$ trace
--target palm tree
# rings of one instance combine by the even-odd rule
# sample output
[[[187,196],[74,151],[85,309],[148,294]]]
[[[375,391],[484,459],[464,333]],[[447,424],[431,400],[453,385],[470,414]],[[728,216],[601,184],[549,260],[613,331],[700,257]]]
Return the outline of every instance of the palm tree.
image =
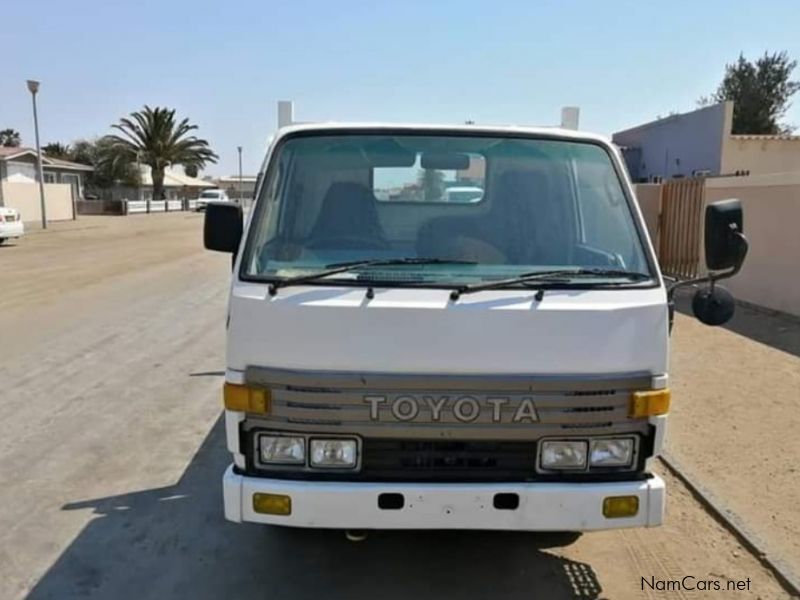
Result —
[[[121,118],[119,122],[111,126],[123,134],[109,136],[113,141],[113,148],[119,151],[118,156],[123,153],[137,157],[137,161],[150,166],[153,186],[153,199],[164,200],[164,175],[167,167],[173,165],[193,165],[201,168],[207,163],[216,163],[218,157],[210,148],[208,142],[191,134],[198,127],[189,123],[188,117],[176,122],[174,109],[158,107],[152,108],[146,105],[143,110],[131,113],[129,118]]]
[[[421,169],[419,174],[418,181],[423,191],[423,199],[426,201],[435,201],[441,198],[444,194],[445,187],[444,182],[444,173],[438,170],[432,169]]]
[[[18,131],[10,128],[6,129],[0,130],[0,146],[7,147],[19,147],[21,144],[21,137]]]
[[[49,157],[61,159],[70,160],[71,156],[71,149],[69,145],[62,144],[59,142],[53,142],[42,146],[42,152]]]

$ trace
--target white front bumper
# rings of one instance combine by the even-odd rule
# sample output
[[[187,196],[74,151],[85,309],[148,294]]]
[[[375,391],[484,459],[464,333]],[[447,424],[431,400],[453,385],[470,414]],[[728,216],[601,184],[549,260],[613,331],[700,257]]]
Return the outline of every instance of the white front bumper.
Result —
[[[302,527],[356,529],[476,529],[551,531],[580,531],[660,525],[663,519],[666,484],[656,475],[645,481],[598,483],[386,483],[297,481],[248,477],[236,474],[230,465],[223,478],[225,517],[234,522],[252,522]],[[258,514],[252,508],[253,493],[285,494],[291,497],[291,515],[285,516]],[[637,495],[639,499],[639,512],[635,517],[608,519],[602,515],[603,500],[607,496]],[[386,492],[401,493],[405,500],[404,508],[397,510],[379,509],[378,495]],[[493,498],[496,493],[517,493],[520,505],[514,510],[502,510],[493,508]]]
[[[16,238],[22,236],[24,233],[24,226],[22,221],[16,221],[14,222],[4,222],[0,223],[0,238]]]

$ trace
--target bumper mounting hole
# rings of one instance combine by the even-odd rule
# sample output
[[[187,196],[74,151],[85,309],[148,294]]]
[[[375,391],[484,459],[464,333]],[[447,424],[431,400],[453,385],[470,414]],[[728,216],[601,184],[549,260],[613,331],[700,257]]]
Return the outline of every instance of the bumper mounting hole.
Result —
[[[378,497],[378,507],[383,510],[398,510],[403,508],[404,504],[404,496],[399,493],[381,493]]]
[[[519,505],[519,496],[515,493],[498,493],[494,495],[493,502],[494,508],[498,510],[516,510]]]

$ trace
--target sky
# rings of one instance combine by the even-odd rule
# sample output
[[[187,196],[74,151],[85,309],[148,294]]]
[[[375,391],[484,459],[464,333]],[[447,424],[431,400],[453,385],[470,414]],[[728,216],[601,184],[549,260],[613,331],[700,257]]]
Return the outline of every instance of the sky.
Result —
[[[238,172],[237,146],[243,146],[244,173],[256,173],[277,120],[277,100],[294,100],[297,121],[401,121],[450,123],[472,120],[480,124],[556,125],[563,105],[581,107],[580,128],[606,135],[671,113],[695,109],[698,97],[714,92],[727,64],[743,53],[752,59],[766,51],[785,50],[800,60],[800,0],[613,1],[609,0],[382,1],[378,0],[240,0],[225,2],[150,0],[29,0],[22,2],[2,1],[3,34],[0,40],[0,127],[20,130],[25,145],[34,145],[30,99],[25,79],[42,80],[38,101],[42,144],[109,134],[111,123],[144,105],[172,107],[199,126],[198,135],[208,140],[221,159],[205,173],[219,176]],[[800,96],[785,118],[800,127]]]

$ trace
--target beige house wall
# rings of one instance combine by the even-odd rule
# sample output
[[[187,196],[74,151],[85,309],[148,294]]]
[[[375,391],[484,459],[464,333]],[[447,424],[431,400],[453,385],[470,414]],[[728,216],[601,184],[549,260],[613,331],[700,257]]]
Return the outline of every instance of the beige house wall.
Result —
[[[7,207],[14,208],[19,211],[24,222],[37,222],[41,221],[39,186],[33,183],[21,183],[1,182],[3,203]],[[45,184],[46,213],[48,221],[67,220],[72,219],[72,192],[70,184]]]
[[[794,172],[744,177],[710,178],[705,181],[705,203],[737,197],[742,203],[744,214],[744,230],[750,245],[748,256],[742,269],[736,276],[721,283],[740,300],[800,317],[800,236],[795,232],[800,219],[800,170]],[[657,251],[661,222],[662,201],[661,186],[656,184],[637,184],[635,188],[640,207]],[[705,272],[704,264],[700,264],[700,271]]]
[[[789,138],[785,139],[763,139],[734,136],[728,136],[723,145],[722,165],[721,173],[732,173],[745,170],[754,175],[795,171],[800,171],[800,139]]]
[[[708,180],[706,186],[706,202],[730,198],[739,198],[742,202],[744,213],[744,230],[750,244],[749,252],[741,272],[723,283],[739,299],[773,309],[800,316],[800,237],[795,230],[800,220],[800,172],[793,174],[768,177],[725,178]]]

